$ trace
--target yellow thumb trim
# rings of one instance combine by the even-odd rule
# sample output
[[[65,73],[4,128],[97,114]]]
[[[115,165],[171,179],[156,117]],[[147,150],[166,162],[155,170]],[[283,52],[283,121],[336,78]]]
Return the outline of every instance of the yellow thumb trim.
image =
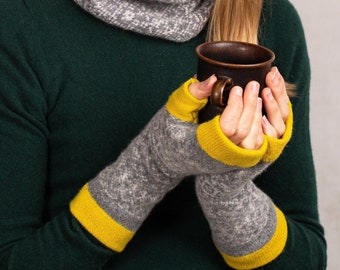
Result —
[[[236,269],[242,270],[249,269],[254,269],[265,265],[272,261],[280,255],[285,247],[288,235],[288,229],[286,220],[284,215],[276,206],[276,210],[277,224],[276,229],[272,237],[263,247],[256,251],[250,254],[241,257],[237,257],[229,256],[226,254],[221,253],[223,257],[227,264]]]
[[[207,99],[199,100],[192,96],[188,89],[191,84],[199,81],[196,79],[192,78],[188,80],[181,86],[171,94],[166,104],[166,108],[169,113],[178,119],[183,121],[188,122],[198,123],[198,112],[207,104]]]
[[[293,112],[291,103],[289,103],[289,107],[290,113],[288,118],[286,122],[286,130],[282,137],[278,139],[265,135],[265,138],[268,142],[268,147],[266,152],[264,155],[262,160],[265,162],[274,162],[279,157],[291,138],[293,130]]]
[[[127,229],[118,223],[107,214],[97,203],[93,198],[90,193],[88,189],[88,184],[86,184],[80,191],[76,197],[71,201],[70,206],[70,210],[74,217],[84,226],[86,230],[90,233],[98,240],[106,246],[111,249],[117,252],[121,252],[125,247],[127,243],[131,240],[135,233]]]
[[[216,116],[211,120],[199,125],[196,134],[198,142],[200,146],[208,155],[214,159],[219,161],[227,165],[241,167],[245,168],[254,166],[260,161],[266,151],[267,147],[267,142],[265,139],[263,145],[259,149],[255,150],[251,150],[242,148],[236,145],[226,137],[222,130],[220,126],[220,116]]]

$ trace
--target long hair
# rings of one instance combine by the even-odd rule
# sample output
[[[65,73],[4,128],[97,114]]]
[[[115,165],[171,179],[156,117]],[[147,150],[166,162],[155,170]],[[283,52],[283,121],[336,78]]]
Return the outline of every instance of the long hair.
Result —
[[[207,36],[208,41],[219,41],[223,40],[234,41],[242,41],[258,44],[258,33],[263,1],[264,0],[215,0],[215,2],[209,24]]]
[[[207,33],[207,41],[240,41],[258,44],[259,29],[263,3],[266,0],[215,0],[215,2],[209,23]],[[295,85],[290,83],[286,82],[286,88],[289,96],[296,96]]]

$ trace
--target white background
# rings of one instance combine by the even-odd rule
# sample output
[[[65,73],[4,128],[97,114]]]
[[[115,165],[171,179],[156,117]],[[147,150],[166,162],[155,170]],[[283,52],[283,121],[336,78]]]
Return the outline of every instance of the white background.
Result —
[[[328,270],[340,270],[340,182],[338,181],[340,176],[340,103],[340,0],[290,0],[298,11],[303,23],[307,40],[312,69],[311,102],[311,128],[313,148],[318,180],[319,204],[321,221],[325,228],[328,245]]]

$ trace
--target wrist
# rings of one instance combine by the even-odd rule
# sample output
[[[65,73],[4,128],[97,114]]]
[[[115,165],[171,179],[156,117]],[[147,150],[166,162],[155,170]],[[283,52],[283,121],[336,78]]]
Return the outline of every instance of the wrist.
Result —
[[[107,247],[117,252],[123,251],[125,247],[128,243],[134,236],[135,232],[128,229],[119,223],[114,219],[106,212],[100,206],[90,193],[88,184],[83,186],[83,187],[74,199],[70,202],[70,210],[72,214],[85,229],[99,241]]]

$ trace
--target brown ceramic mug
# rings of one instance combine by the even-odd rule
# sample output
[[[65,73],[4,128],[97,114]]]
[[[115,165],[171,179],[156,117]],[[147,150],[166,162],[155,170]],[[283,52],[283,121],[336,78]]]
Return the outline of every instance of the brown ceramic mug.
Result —
[[[255,44],[240,42],[219,41],[203,43],[196,48],[196,53],[198,58],[197,75],[197,79],[202,81],[215,74],[218,79],[214,86],[207,106],[200,111],[199,116],[199,122],[204,122],[209,120],[221,113],[227,104],[228,96],[232,87],[238,85],[244,89],[247,83],[254,80],[260,84],[260,92],[265,86],[265,79],[267,74],[270,70],[275,57],[274,53],[267,48]]]

